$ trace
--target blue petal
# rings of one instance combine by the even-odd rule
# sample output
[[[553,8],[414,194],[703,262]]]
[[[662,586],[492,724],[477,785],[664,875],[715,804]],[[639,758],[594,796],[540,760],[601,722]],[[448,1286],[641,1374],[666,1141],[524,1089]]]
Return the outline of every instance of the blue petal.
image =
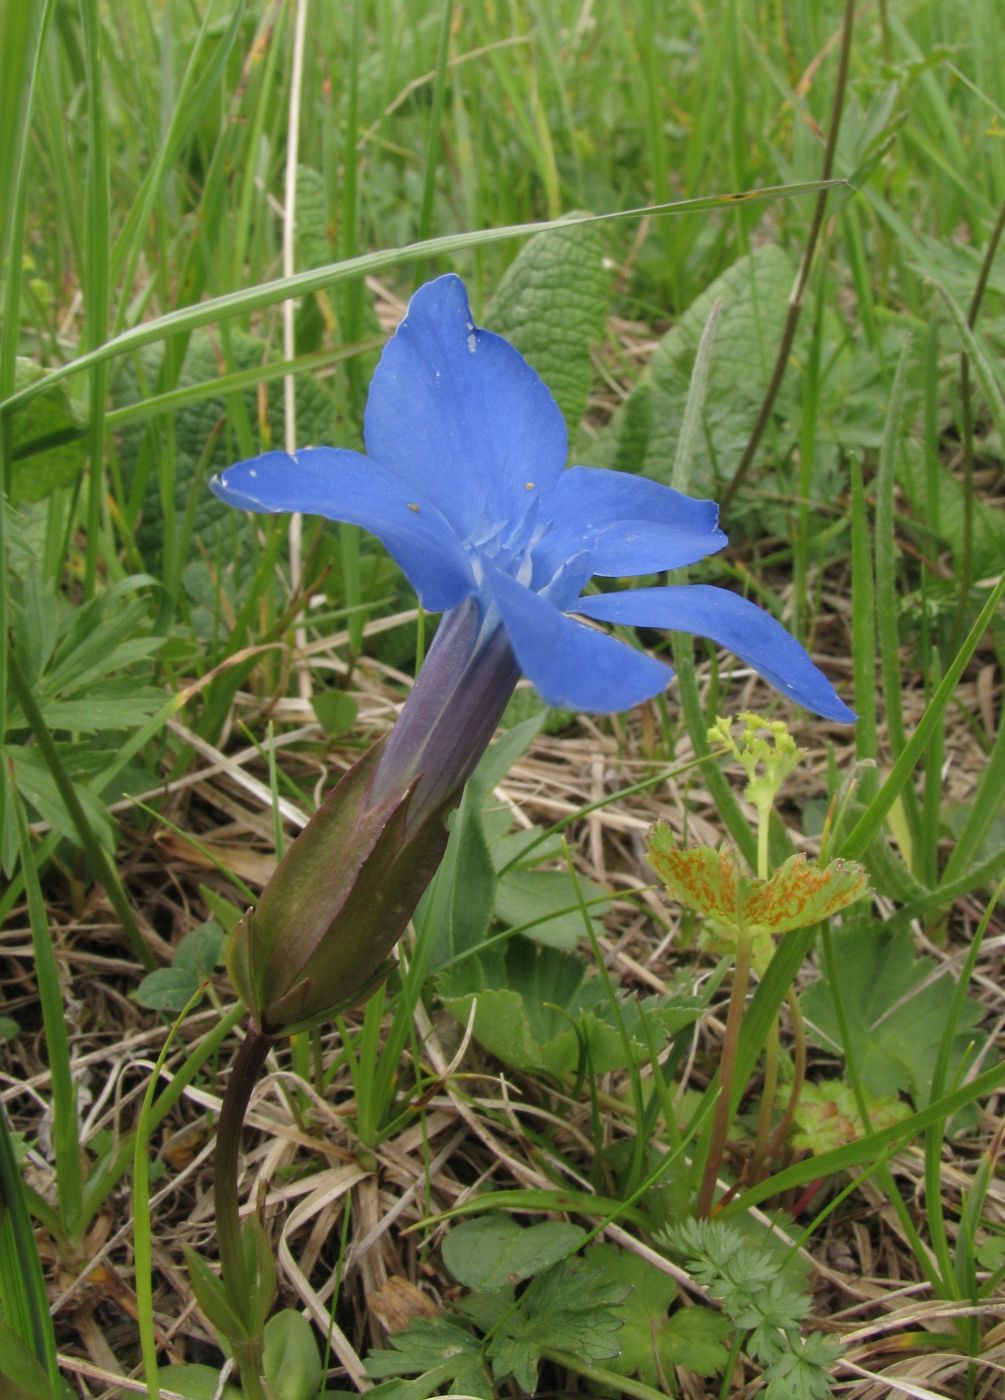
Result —
[[[245,510],[268,513],[301,512],[359,525],[379,538],[405,573],[427,609],[437,611],[449,609],[477,590],[462,542],[429,499],[416,492],[381,464],[349,450],[321,447],[304,449],[293,455],[276,450],[227,468],[209,482],[219,499]]]
[[[592,618],[629,625],[672,629],[702,635],[729,649],[784,694],[814,712],[839,722],[853,722],[857,715],[841,701],[830,682],[814,664],[803,647],[769,613],[730,591],[705,585],[688,585],[660,588],[646,588],[582,598],[574,606],[575,611]]]
[[[489,564],[486,568],[487,580],[520,667],[548,704],[604,713],[627,709],[662,691],[673,676],[670,668],[625,644],[564,615],[548,601]]]
[[[372,383],[364,423],[367,453],[390,466],[403,480],[432,500],[464,539],[484,525],[496,526],[521,519],[535,493],[547,487],[562,472],[568,448],[565,422],[549,390],[518,352],[502,338],[475,327],[463,283],[452,274],[427,283],[413,295],[407,314],[383,352]]]
[[[717,525],[718,509],[715,502],[691,498],[649,479],[626,472],[575,466],[564,472],[541,502],[541,516],[554,522],[534,554],[547,571],[584,550],[594,575],[625,576],[655,572],[692,563],[723,548],[728,540]]]

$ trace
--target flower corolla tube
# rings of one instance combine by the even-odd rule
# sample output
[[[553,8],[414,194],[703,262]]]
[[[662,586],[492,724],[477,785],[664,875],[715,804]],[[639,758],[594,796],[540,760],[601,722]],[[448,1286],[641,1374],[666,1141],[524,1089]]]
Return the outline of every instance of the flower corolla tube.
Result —
[[[669,666],[590,624],[600,622],[693,632],[727,647],[787,697],[836,722],[856,718],[802,647],[771,615],[733,592],[703,584],[585,594],[590,579],[653,574],[686,566],[724,548],[716,505],[627,472],[567,465],[567,429],[555,399],[534,370],[506,340],[475,325],[462,281],[447,274],[420,287],[383,352],[371,385],[364,421],[365,454],[328,446],[267,453],[227,468],[210,482],[218,498],[253,513],[302,512],[360,526],[378,537],[405,573],[428,612],[445,612],[420,675],[387,741],[345,777],[292,848],[231,951],[231,971],[263,1030],[306,1022],[370,985],[442,853],[444,819],[488,742],[521,673],[549,704],[596,712],[622,711],[663,691],[673,675]],[[289,956],[291,938],[306,956],[298,969]],[[311,902],[310,933],[294,926]],[[369,941],[348,924],[353,917],[371,930]],[[339,852],[340,877],[330,878],[332,851]],[[255,922],[263,929],[258,939],[247,937]]]

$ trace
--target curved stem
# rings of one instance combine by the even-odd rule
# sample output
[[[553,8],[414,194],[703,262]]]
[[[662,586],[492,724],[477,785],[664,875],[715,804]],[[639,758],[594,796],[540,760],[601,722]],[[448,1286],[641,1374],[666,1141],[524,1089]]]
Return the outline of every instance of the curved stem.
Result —
[[[751,969],[752,942],[748,934],[742,930],[738,933],[736,962],[720,1062],[719,1087],[708,1157],[706,1162],[697,1209],[698,1218],[707,1217],[710,1213],[719,1171],[724,1157],[730,1117],[738,1045]]]
[[[240,1219],[238,1179],[241,1132],[250,1097],[272,1044],[271,1039],[249,1024],[246,1036],[238,1051],[224,1095],[217,1127],[214,1191],[214,1206],[223,1284],[230,1304],[242,1320],[248,1318],[251,1298],[247,1280]],[[242,1385],[249,1400],[256,1400],[261,1391],[258,1375],[251,1375],[252,1367],[242,1367]]]

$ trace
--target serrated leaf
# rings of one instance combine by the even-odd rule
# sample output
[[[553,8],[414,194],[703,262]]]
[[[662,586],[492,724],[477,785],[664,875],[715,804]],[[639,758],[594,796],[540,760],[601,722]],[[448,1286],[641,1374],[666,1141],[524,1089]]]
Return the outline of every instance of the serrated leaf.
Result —
[[[839,1344],[815,1331],[804,1338],[788,1337],[788,1348],[765,1369],[764,1378],[767,1384],[764,1392],[765,1400],[823,1400],[832,1393],[832,1383],[826,1369],[840,1357],[842,1349]]]
[[[615,1311],[630,1291],[628,1287],[574,1261],[565,1261],[533,1279],[513,1310],[502,1321],[487,1350],[497,1381],[511,1377],[528,1396],[536,1391],[538,1366],[543,1351],[566,1351],[588,1361],[607,1361],[621,1352],[617,1337],[624,1319]]]
[[[323,1368],[313,1330],[302,1314],[292,1309],[284,1309],[269,1319],[264,1328],[263,1371],[269,1384],[272,1400],[316,1400],[323,1378]]]
[[[487,1215],[454,1226],[444,1241],[442,1248],[444,1262],[457,1281],[474,1290],[487,1293],[503,1287],[511,1287],[549,1268],[575,1251],[585,1237],[585,1231],[577,1225],[558,1221],[547,1221],[524,1228],[509,1216]]]
[[[526,241],[499,284],[486,317],[486,327],[509,340],[531,364],[551,390],[572,432],[583,418],[593,374],[589,348],[603,334],[609,307],[611,273],[605,264],[603,241],[595,226],[579,225],[542,233]]]
[[[366,1374],[372,1378],[418,1376],[417,1381],[393,1383],[370,1392],[386,1400],[422,1400],[435,1394],[453,1390],[485,1400],[493,1400],[494,1392],[482,1364],[480,1343],[470,1332],[443,1318],[415,1319],[407,1330],[390,1337],[391,1348],[371,1351],[366,1360]]]
[[[591,1247],[583,1256],[584,1267],[598,1271],[603,1277],[631,1290],[613,1310],[623,1323],[617,1336],[621,1353],[606,1364],[619,1374],[638,1376],[654,1387],[660,1383],[659,1365],[660,1339],[668,1321],[668,1309],[678,1289],[673,1279],[636,1254],[609,1244]]]
[[[53,830],[76,846],[79,840],[75,823],[68,812],[44,759],[37,748],[21,745],[6,747],[3,757],[11,763],[18,792]],[[115,847],[115,826],[105,806],[83,783],[77,782],[75,786],[76,794],[92,829],[102,846],[111,853]],[[67,753],[61,755],[66,763]]]
[[[750,935],[782,933],[813,925],[849,906],[868,892],[868,881],[864,868],[856,863],[838,859],[823,867],[810,864],[801,852],[791,856],[767,881],[745,873],[733,851],[706,847],[678,848],[667,828],[658,824],[651,831],[648,858],[673,897],[690,909],[712,919],[734,933],[742,928]]]
[[[891,932],[867,923],[860,923],[832,933],[835,962],[841,978],[841,997],[858,1074],[868,1091],[882,1097],[906,1090],[919,1110],[928,1103],[934,1067],[955,991],[951,978],[944,976],[932,979],[937,965],[928,957],[915,958],[913,939],[909,930]],[[801,1001],[811,1039],[828,1050],[841,1052],[841,1038],[833,993],[825,977],[804,991]],[[976,1028],[983,1016],[980,1007],[969,997],[963,1001],[949,1065],[950,1081],[967,1051],[977,1054],[986,1037]]]

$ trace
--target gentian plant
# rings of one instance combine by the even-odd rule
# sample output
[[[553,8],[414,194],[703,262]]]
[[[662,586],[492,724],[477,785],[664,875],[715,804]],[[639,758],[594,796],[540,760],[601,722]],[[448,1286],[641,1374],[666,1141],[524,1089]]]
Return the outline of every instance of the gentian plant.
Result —
[[[728,590],[691,584],[584,595],[590,578],[648,574],[690,564],[724,548],[716,506],[631,473],[567,465],[567,432],[560,410],[538,375],[508,342],[474,324],[463,282],[447,274],[416,292],[374,375],[363,424],[367,453],[324,447],[268,453],[225,469],[210,485],[222,501],[256,513],[302,512],[362,526],[383,541],[430,612],[445,612],[419,677],[387,741],[351,769],[295,844],[231,949],[230,970],[260,1029],[275,1036],[300,1027],[356,1000],[372,983],[442,854],[444,820],[490,738],[522,672],[548,703],[597,712],[623,711],[662,691],[673,676],[670,667],[579,619],[696,632],[728,647],[784,694],[833,721],[855,718],[800,645],[767,612]]]
[[[601,621],[695,632],[728,647],[784,694],[831,720],[847,722],[855,717],[802,648],[771,615],[730,591],[697,584],[585,595],[590,579],[651,574],[692,564],[726,545],[716,506],[631,473],[567,465],[567,432],[558,404],[534,370],[506,340],[475,325],[462,281],[447,274],[416,292],[374,375],[364,419],[365,453],[326,447],[268,453],[227,468],[210,483],[218,498],[253,513],[303,512],[362,526],[380,539],[405,573],[427,611],[446,613],[393,731],[346,774],[287,853],[255,910],[238,926],[227,964],[254,1023],[231,1081],[218,1132],[217,1214],[226,1288],[236,1308],[254,1251],[236,1225],[237,1139],[250,1087],[271,1041],[359,1002],[383,975],[386,959],[443,854],[447,817],[492,735],[522,673],[548,703],[597,713],[625,710],[663,691],[673,675],[668,666],[590,624]]]

